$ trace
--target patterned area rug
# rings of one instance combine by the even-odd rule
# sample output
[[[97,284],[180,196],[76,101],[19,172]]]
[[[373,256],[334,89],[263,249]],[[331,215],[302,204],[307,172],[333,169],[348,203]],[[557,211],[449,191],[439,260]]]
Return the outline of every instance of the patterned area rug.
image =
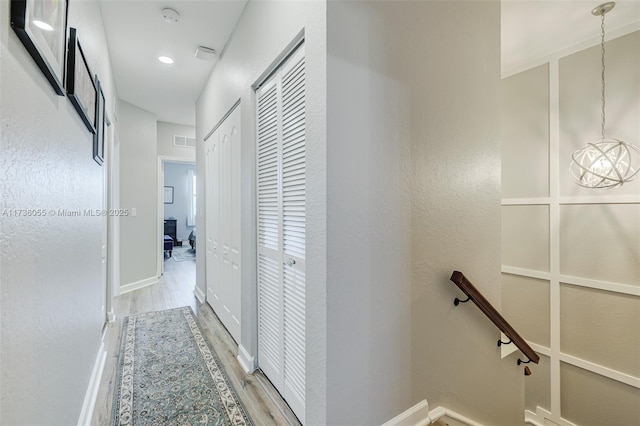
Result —
[[[111,426],[135,425],[253,425],[222,367],[217,356],[203,335],[189,306],[175,309],[133,315],[124,319]]]
[[[181,261],[196,261],[196,253],[195,249],[192,249],[188,247],[174,247],[172,254],[172,258],[176,261],[180,262]]]

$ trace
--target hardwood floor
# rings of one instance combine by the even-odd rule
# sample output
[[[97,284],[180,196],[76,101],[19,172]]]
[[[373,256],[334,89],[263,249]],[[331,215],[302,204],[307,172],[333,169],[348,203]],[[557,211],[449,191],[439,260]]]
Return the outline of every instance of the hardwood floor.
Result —
[[[113,392],[116,376],[116,369],[119,353],[120,336],[124,317],[132,314],[188,306],[192,308],[205,335],[215,350],[249,415],[256,425],[300,425],[298,420],[263,373],[258,370],[252,374],[246,374],[236,361],[237,346],[208,304],[199,304],[193,293],[196,273],[194,261],[176,261],[172,258],[164,260],[164,273],[158,284],[125,294],[114,300],[116,321],[107,325],[104,340],[108,354],[99,390],[92,420],[92,426],[109,426],[112,412]]]

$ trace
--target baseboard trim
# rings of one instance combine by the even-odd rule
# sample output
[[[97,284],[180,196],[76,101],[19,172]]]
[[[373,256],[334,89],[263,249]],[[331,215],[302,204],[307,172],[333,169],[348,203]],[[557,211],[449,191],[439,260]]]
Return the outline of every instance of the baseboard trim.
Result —
[[[429,409],[427,400],[423,400],[382,425],[383,426],[419,426],[428,425],[432,422],[429,417]]]
[[[90,426],[102,377],[107,357],[107,353],[104,347],[104,343],[102,341],[96,357],[89,383],[78,422],[78,426]]]
[[[423,400],[410,408],[382,425],[383,426],[424,426],[429,425],[443,418],[454,420],[459,424],[470,426],[483,426],[483,425],[464,416],[452,410],[439,406],[430,411],[427,400]]]
[[[197,299],[200,303],[204,303],[205,301],[205,295],[203,291],[196,285],[194,288],[194,294]]]
[[[139,289],[153,285],[158,283],[158,277],[154,276],[145,279],[127,284],[121,286],[120,289],[119,295],[125,294]]]
[[[255,361],[255,357],[251,356],[245,348],[241,344],[238,347],[238,353],[237,360],[243,369],[247,374],[251,374],[256,370]]]
[[[573,423],[562,418],[554,418],[551,412],[545,409],[538,406],[535,412],[529,410],[525,410],[525,424],[536,426],[554,425],[559,426],[578,426]]]
[[[429,412],[429,418],[431,423],[433,423],[440,419],[444,417],[451,419],[468,426],[484,426],[482,424],[468,418],[452,410],[440,406],[435,408]]]

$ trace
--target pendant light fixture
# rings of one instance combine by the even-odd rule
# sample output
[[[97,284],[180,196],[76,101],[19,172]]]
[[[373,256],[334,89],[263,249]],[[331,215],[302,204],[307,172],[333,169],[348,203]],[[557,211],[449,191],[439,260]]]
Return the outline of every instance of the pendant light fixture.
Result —
[[[601,139],[592,143],[588,143],[582,148],[573,153],[570,168],[570,172],[578,185],[588,188],[602,188],[606,189],[618,187],[634,179],[640,170],[640,149],[634,145],[626,143],[618,139],[605,137],[605,14],[613,9],[615,2],[608,2],[598,6],[591,11],[592,15],[601,17]]]

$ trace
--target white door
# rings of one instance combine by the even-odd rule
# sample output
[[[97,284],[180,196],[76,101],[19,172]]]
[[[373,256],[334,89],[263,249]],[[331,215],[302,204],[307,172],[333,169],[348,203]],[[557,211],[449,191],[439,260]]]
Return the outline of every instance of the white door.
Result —
[[[237,343],[240,338],[240,309],[241,303],[240,278],[240,108],[236,108],[205,142],[206,166],[205,198],[206,214],[206,299]]]
[[[280,392],[300,420],[304,423],[305,411],[305,189],[305,68],[304,50],[302,45],[257,92],[257,152],[258,260],[258,358],[259,366]]]

